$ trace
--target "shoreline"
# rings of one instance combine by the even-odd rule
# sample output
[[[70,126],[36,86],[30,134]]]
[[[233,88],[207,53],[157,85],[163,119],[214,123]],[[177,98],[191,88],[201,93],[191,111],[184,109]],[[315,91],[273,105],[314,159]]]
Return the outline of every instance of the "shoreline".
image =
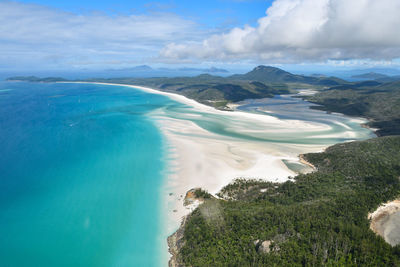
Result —
[[[311,169],[312,167],[312,171],[316,171],[317,169],[313,164],[309,162],[304,158],[304,154],[299,154],[299,162],[310,167]]]
[[[164,184],[160,190],[165,194],[162,198],[162,217],[166,218],[163,235],[166,239],[179,229],[183,218],[196,208],[195,204],[186,208],[183,204],[185,193],[192,188],[199,187],[214,194],[236,178],[259,178],[273,182],[284,182],[297,174],[287,167],[282,160],[292,160],[310,166],[302,159],[301,154],[322,151],[331,144],[308,144],[265,142],[250,140],[242,140],[221,135],[205,130],[195,123],[187,119],[178,119],[169,117],[166,111],[161,109],[148,115],[154,119],[166,141],[167,167]],[[79,83],[96,84],[128,87],[150,93],[164,95],[171,99],[186,105],[192,110],[218,115],[222,115],[229,120],[245,121],[247,124],[228,125],[236,130],[248,133],[256,133],[267,130],[274,135],[283,131],[294,135],[299,131],[322,132],[330,129],[326,126],[302,121],[292,121],[288,122],[269,115],[254,114],[236,110],[232,112],[219,110],[199,103],[182,95],[161,91],[147,87],[123,84],[92,82],[57,82],[61,83]],[[250,121],[256,126],[261,125],[258,129],[252,129],[244,128]],[[162,243],[163,250],[166,247]]]

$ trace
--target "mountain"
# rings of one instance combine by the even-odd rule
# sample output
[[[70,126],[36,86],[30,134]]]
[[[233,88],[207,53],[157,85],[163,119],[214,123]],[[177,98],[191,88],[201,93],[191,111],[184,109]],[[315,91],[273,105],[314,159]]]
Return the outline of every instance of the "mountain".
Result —
[[[313,77],[300,75],[296,75],[291,73],[275,67],[267,66],[260,65],[249,72],[245,74],[239,74],[228,77],[235,80],[241,80],[256,81],[270,83],[297,83],[314,84],[327,86],[331,86],[338,85],[346,83],[345,81],[335,77]]]
[[[229,71],[224,69],[212,67],[208,69],[204,69],[207,71],[205,72],[214,73],[229,73]]]
[[[125,72],[129,71],[136,72],[143,72],[154,71],[154,69],[147,65],[139,65],[141,66],[130,67],[132,68],[115,69],[110,69],[106,71],[112,71]]]
[[[177,70],[181,71],[196,72],[213,73],[229,73],[229,71],[224,69],[212,67],[210,68],[190,68],[184,67],[186,68],[180,68]]]
[[[326,75],[318,73],[314,73],[310,75],[313,77],[321,78],[324,77],[328,77]]]
[[[295,75],[278,68],[269,66],[264,66],[260,65],[262,66],[258,66],[251,71],[245,74],[238,74],[230,76],[230,78],[234,79],[243,80],[251,80],[267,82],[296,82],[298,79],[297,75]]]
[[[400,69],[395,68],[391,68],[375,67],[375,68],[357,69],[353,69],[348,71],[349,74],[354,75],[358,75],[366,73],[371,73],[369,72],[377,73],[385,75],[390,76],[400,75]]]
[[[188,76],[197,75],[202,73],[221,74],[229,74],[229,71],[225,69],[213,67],[207,68],[192,68],[188,67],[176,68],[167,68],[163,67],[159,68],[153,68],[147,65],[139,65],[141,66],[136,66],[128,68],[113,69],[109,69],[105,71],[114,75],[118,74],[119,76],[134,77],[132,76],[141,77],[175,77],[180,75],[184,76]]]
[[[357,79],[367,79],[372,80],[383,79],[389,77],[389,76],[384,74],[373,72],[370,72],[362,74],[358,75],[354,75],[350,77],[352,78]]]
[[[376,79],[376,81],[383,82],[393,82],[400,81],[400,75],[395,75],[397,76],[389,76],[382,78]]]
[[[383,84],[379,82],[374,80],[366,80],[368,81],[363,81],[355,82],[348,84],[340,85],[331,87],[325,91],[334,90],[341,90],[358,89],[363,90],[370,89],[370,87],[375,87],[380,85]]]

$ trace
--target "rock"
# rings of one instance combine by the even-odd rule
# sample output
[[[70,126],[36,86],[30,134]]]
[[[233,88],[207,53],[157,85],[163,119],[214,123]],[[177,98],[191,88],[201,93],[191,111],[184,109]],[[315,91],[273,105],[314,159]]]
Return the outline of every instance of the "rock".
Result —
[[[267,241],[263,241],[259,246],[257,251],[258,253],[262,253],[265,254],[270,252],[271,251],[270,249],[270,245],[273,243],[269,240],[265,240]]]
[[[400,244],[400,199],[396,199],[396,200],[383,204],[375,211],[367,216],[371,221],[370,225],[370,229],[377,234],[384,238],[384,240],[392,246],[396,246],[396,245]]]
[[[181,249],[184,245],[185,241],[184,240],[184,230],[185,226],[188,216],[184,216],[182,220],[181,224],[178,230],[170,236],[168,237],[167,242],[168,240],[169,251],[172,256],[171,257],[168,263],[168,267],[184,267],[184,266],[179,254]]]
[[[199,188],[194,188],[190,190],[186,193],[186,195],[184,200],[184,204],[185,206],[193,204],[196,199],[195,191]]]
[[[273,242],[274,241],[268,240],[264,241],[260,240],[256,239],[258,240],[253,241],[254,246],[255,245],[257,253],[261,253],[265,254],[270,252],[271,251],[270,246]]]
[[[188,206],[193,205],[195,209],[198,205],[199,205],[203,203],[205,200],[205,196],[202,194],[199,195],[201,196],[198,196],[197,191],[201,191],[199,192],[201,193],[206,191],[202,191],[201,188],[192,188],[194,189],[190,189],[186,194],[184,200],[184,206]]]

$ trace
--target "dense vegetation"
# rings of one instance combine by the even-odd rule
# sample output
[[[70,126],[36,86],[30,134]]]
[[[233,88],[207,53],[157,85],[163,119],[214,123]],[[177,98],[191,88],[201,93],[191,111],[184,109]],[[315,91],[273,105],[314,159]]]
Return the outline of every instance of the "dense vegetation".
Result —
[[[198,199],[208,199],[212,198],[212,195],[210,194],[206,191],[200,188],[196,188],[194,191],[195,198]]]
[[[318,167],[318,171],[310,174],[297,176],[294,181],[277,184],[259,181],[239,180],[223,189],[220,194],[226,200],[210,199],[196,209],[188,219],[184,231],[184,244],[178,257],[187,266],[359,266],[400,266],[400,246],[392,247],[370,230],[367,214],[377,208],[379,204],[398,197],[400,193],[400,137],[383,137],[364,141],[335,145],[323,153],[308,154],[304,157]],[[269,253],[259,253],[255,240],[267,240],[271,242]]]
[[[238,80],[257,81],[269,83],[273,82],[278,83],[296,83],[314,85],[332,86],[347,83],[347,82],[338,78],[334,77],[315,77],[299,75],[296,75],[278,68],[269,66],[258,66],[251,71],[245,74],[239,74],[228,77],[233,80]]]
[[[390,135],[400,135],[400,82],[381,83],[374,81],[365,81],[351,84],[336,86],[307,98],[310,101],[322,105],[314,108],[343,113],[349,115],[366,117],[372,121],[367,124],[371,127],[378,128],[377,134],[381,136]]]

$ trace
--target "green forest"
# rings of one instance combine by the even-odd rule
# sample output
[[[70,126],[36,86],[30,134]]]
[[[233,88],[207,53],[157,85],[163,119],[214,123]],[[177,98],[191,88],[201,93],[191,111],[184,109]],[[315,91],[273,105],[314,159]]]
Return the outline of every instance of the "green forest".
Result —
[[[239,179],[222,189],[219,194],[220,199],[210,197],[190,215],[185,224],[183,245],[178,256],[179,261],[186,266],[400,266],[400,246],[392,247],[370,230],[367,215],[384,202],[395,199],[400,193],[400,137],[383,137],[363,141],[334,145],[322,153],[304,154],[305,159],[315,165],[319,171],[308,174],[299,175],[282,184],[272,183],[263,181]],[[268,253],[260,253],[258,240],[269,240],[270,244]]]
[[[380,136],[395,135],[400,135],[400,81],[395,82],[381,83],[374,81],[366,81],[355,83],[332,87],[326,90],[321,91],[313,96],[306,97],[307,100],[321,105],[313,108],[343,113],[348,115],[364,117],[369,119],[368,127],[378,128],[376,133]]]

